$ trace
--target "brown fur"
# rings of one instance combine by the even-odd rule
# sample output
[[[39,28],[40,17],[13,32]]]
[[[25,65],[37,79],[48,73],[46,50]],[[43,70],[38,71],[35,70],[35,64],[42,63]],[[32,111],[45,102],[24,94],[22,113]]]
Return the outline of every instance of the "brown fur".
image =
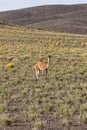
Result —
[[[36,76],[38,80],[39,71],[43,71],[42,72],[46,71],[47,72],[49,66],[49,62],[50,56],[48,56],[48,61],[47,62],[41,61],[36,62],[34,66],[35,72],[36,70]]]

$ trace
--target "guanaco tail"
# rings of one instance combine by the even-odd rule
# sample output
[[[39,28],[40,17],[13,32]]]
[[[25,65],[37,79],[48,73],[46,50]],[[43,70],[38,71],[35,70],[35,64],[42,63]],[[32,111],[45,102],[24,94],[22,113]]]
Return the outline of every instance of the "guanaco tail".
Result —
[[[47,75],[49,64],[50,56],[48,56],[48,61],[47,62],[41,61],[36,62],[34,66],[34,68],[36,72],[36,78],[38,79],[39,72],[42,71],[42,74],[45,70]]]

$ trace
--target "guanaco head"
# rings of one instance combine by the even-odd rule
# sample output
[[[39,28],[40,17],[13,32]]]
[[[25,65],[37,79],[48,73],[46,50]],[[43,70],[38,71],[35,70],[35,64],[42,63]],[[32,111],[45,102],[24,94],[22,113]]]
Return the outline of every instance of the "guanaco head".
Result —
[[[48,57],[51,58],[50,54]]]

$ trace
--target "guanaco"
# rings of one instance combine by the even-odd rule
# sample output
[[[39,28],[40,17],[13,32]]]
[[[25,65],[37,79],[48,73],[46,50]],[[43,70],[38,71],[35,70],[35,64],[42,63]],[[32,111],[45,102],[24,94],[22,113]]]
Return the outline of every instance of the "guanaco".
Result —
[[[48,61],[47,62],[41,61],[36,62],[34,66],[34,68],[36,72],[36,78],[38,79],[39,72],[42,71],[42,74],[45,70],[47,75],[49,65],[49,61],[51,57],[49,55],[48,57]]]

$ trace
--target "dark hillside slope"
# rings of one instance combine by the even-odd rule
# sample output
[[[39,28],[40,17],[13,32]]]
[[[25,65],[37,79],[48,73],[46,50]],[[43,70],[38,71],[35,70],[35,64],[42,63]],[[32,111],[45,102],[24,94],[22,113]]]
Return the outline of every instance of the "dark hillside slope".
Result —
[[[6,21],[11,23],[23,25],[36,28],[49,30],[61,32],[79,33],[83,34],[87,34],[87,4],[83,4],[85,5],[53,5],[41,6],[29,8],[17,10],[2,12],[0,12],[0,21]]]

